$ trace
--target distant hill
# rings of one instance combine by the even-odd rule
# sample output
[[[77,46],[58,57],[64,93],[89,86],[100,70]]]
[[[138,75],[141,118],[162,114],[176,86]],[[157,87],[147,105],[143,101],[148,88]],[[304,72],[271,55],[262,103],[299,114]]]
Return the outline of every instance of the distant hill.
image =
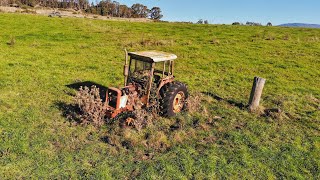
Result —
[[[289,27],[299,27],[314,28],[320,28],[320,25],[318,24],[313,24],[299,23],[289,23],[285,24],[282,24],[278,26]]]

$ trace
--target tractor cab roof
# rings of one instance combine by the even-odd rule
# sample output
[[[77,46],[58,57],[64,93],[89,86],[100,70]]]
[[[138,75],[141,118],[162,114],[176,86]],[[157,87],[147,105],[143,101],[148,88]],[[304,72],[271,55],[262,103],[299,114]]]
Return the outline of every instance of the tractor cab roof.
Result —
[[[151,63],[156,62],[154,63],[160,62],[173,60],[177,59],[177,56],[174,54],[164,52],[160,51],[156,51],[152,50],[154,51],[147,51],[133,52],[129,52],[128,55],[133,59],[150,62]]]

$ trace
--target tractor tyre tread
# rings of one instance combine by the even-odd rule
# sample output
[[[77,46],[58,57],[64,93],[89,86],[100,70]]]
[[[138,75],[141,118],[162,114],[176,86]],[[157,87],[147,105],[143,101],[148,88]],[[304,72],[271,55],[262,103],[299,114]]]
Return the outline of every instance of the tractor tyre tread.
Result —
[[[175,81],[176,82],[169,83],[163,86],[160,91],[160,97],[161,95],[160,102],[160,114],[165,117],[171,117],[176,115],[176,114],[173,110],[173,102],[175,97],[178,93],[179,92],[183,92],[185,96],[185,100],[188,98],[188,90],[187,85],[181,82]],[[187,105],[185,101],[183,106],[182,110],[186,109]]]

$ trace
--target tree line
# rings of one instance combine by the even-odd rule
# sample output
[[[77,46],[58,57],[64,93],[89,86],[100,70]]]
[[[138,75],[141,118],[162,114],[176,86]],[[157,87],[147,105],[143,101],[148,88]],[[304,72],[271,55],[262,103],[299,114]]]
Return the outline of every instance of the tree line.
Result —
[[[130,7],[126,6],[128,5],[121,4],[117,1],[105,0],[100,1],[95,4],[92,1],[91,5],[88,0],[0,0],[0,6],[11,6],[20,7],[24,6],[35,7],[41,7],[54,8],[69,9],[80,10],[87,13],[95,14],[105,16],[117,17],[130,18],[150,18],[156,20],[160,20],[163,16],[160,7],[154,7],[150,9],[146,6],[142,4],[138,3],[134,4]]]
[[[261,23],[251,22],[247,21],[249,22],[247,22],[244,24],[239,22],[235,22],[231,24],[233,25],[239,25],[254,26],[262,26],[262,24]],[[268,26],[273,26],[271,22],[269,22],[265,25]]]

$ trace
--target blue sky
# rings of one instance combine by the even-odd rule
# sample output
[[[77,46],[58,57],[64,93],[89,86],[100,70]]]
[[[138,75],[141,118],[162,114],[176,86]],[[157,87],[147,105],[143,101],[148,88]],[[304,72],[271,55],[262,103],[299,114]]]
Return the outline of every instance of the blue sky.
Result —
[[[191,21],[195,22],[199,19],[205,19],[214,24],[229,24],[236,21],[243,22],[249,21],[260,22],[265,25],[269,21],[276,25],[284,23],[293,23],[295,22],[320,24],[320,0],[196,0],[198,1],[192,0],[117,0],[122,4],[126,4],[130,6],[135,3],[141,3],[146,5],[150,8],[158,6],[162,9],[164,17],[163,20],[174,21]]]

